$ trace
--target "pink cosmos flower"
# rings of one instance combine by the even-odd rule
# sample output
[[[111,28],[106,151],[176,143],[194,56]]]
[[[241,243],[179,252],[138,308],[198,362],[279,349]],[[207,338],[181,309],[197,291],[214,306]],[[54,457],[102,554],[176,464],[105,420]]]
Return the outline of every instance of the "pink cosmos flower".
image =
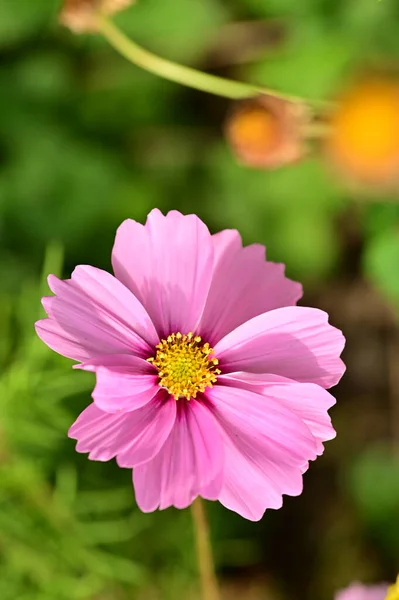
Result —
[[[346,588],[338,591],[335,596],[335,600],[385,600],[389,588],[388,584],[383,583],[374,585],[367,585],[357,582],[353,582]]]
[[[42,299],[48,318],[36,323],[37,334],[53,350],[80,363],[75,367],[96,372],[93,401],[70,428],[69,435],[78,441],[76,448],[94,460],[107,461],[115,457],[119,466],[133,469],[133,480],[137,502],[142,511],[188,506],[198,496],[219,502],[248,519],[259,520],[267,508],[281,508],[283,494],[298,495],[302,492],[302,476],[311,461],[323,452],[323,442],[336,436],[327,412],[336,400],[325,390],[337,383],[346,368],[339,357],[345,343],[341,332],[328,324],[328,315],[320,310],[294,306],[302,292],[300,285],[285,278],[283,265],[265,261],[264,247],[256,244],[243,248],[238,231],[226,230],[212,236],[200,218],[173,211],[164,216],[158,209],[150,212],[145,226],[128,219],[118,229],[112,255],[114,275],[90,266],[78,266],[68,281],[49,275],[49,285],[55,296]]]

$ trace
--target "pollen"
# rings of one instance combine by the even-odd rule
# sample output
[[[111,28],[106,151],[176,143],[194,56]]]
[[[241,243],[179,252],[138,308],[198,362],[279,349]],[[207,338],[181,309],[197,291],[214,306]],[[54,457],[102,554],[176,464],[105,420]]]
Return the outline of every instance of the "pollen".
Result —
[[[156,346],[156,352],[155,357],[147,359],[158,370],[159,382],[160,387],[165,388],[176,400],[183,398],[189,400],[196,397],[199,392],[204,392],[207,387],[212,387],[221,371],[217,367],[219,360],[213,356],[213,350],[208,343],[203,343],[201,336],[195,336],[192,332],[184,335],[179,332],[170,335]]]
[[[389,586],[385,600],[399,600],[399,574],[395,584]]]

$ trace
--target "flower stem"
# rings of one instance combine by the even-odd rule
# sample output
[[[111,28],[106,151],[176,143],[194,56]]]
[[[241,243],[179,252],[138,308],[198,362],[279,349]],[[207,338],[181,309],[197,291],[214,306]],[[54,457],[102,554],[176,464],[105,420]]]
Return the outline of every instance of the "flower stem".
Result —
[[[242,99],[254,97],[260,94],[270,94],[287,99],[296,100],[300,99],[288,96],[250,84],[227,79],[199,71],[162,58],[144,49],[126,36],[109,20],[105,16],[100,14],[97,18],[98,29],[112,46],[130,62],[154,74],[174,82],[202,91],[232,99]]]
[[[219,588],[215,574],[210,537],[209,527],[202,499],[198,497],[191,506],[193,520],[196,539],[196,543],[197,557],[201,584],[202,596],[202,600],[220,600]]]

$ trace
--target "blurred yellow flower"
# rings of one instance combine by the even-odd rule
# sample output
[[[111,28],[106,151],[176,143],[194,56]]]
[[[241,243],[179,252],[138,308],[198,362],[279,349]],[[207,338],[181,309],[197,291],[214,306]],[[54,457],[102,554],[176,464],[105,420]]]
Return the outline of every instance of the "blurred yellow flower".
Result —
[[[358,83],[344,93],[338,101],[337,108],[330,118],[330,127],[326,142],[326,149],[332,161],[344,174],[353,179],[368,184],[396,184],[399,180],[399,82],[382,76],[366,79]]]
[[[304,132],[309,120],[307,108],[299,102],[289,101],[273,95],[265,94],[256,98],[243,101],[235,105],[227,120],[225,131],[226,137],[238,160],[248,166],[267,169],[277,168],[283,165],[297,161],[305,154]]]

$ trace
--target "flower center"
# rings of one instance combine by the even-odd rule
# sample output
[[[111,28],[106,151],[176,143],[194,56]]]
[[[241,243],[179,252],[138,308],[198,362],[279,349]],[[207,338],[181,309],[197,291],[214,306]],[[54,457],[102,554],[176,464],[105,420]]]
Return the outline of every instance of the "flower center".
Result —
[[[184,398],[188,400],[195,398],[198,392],[203,392],[208,387],[212,387],[221,371],[217,368],[218,360],[211,357],[213,350],[208,343],[202,344],[201,336],[195,336],[191,332],[185,335],[178,332],[170,335],[156,346],[157,351],[155,357],[146,359],[158,369],[159,385],[167,390],[175,399]]]
[[[399,574],[396,581],[396,583],[388,587],[387,594],[385,600],[399,600]]]

